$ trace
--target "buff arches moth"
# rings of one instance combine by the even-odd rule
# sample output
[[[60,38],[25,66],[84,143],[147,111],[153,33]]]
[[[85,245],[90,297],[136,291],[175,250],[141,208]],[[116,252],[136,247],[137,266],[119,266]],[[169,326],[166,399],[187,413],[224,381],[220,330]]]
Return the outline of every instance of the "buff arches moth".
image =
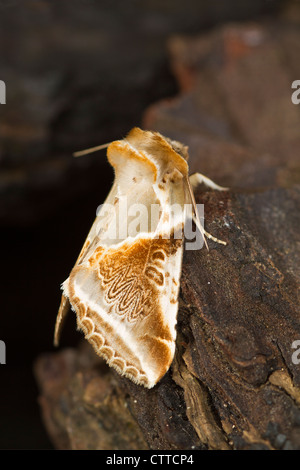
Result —
[[[115,172],[114,183],[92,226],[77,260],[68,278],[62,285],[62,298],[55,326],[54,343],[58,345],[63,322],[70,308],[76,313],[77,325],[98,354],[112,367],[136,383],[151,388],[166,374],[173,360],[175,349],[177,315],[184,237],[182,233],[188,217],[194,221],[203,240],[207,237],[217,242],[227,244],[206,233],[199,219],[193,189],[200,182],[216,190],[225,190],[198,172],[189,177],[188,158],[188,148],[179,142],[169,139],[156,132],[144,131],[136,127],[131,130],[125,139],[77,153],[79,155],[107,147],[107,157]],[[143,210],[137,227],[132,209],[137,205]],[[155,205],[158,209],[153,223],[152,209]],[[131,234],[129,221],[137,229]],[[174,216],[173,205],[177,208]]]

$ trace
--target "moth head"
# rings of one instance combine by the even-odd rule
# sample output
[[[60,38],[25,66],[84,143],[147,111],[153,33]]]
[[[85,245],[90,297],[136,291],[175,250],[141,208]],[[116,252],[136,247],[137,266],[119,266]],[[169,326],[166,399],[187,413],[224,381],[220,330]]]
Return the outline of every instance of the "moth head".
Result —
[[[155,165],[157,174],[157,182],[162,181],[165,176],[168,175],[173,174],[175,179],[188,177],[188,166],[187,162],[188,156],[188,147],[178,142],[165,137],[158,132],[146,131],[136,127],[135,126],[124,140],[129,143],[131,147],[135,149],[135,151],[147,159],[153,164]]]
[[[164,184],[168,182],[172,184],[188,178],[188,147],[179,142],[163,136],[159,132],[145,131],[135,126],[129,133],[125,139],[116,141],[86,150],[77,152],[73,155],[81,156],[107,147],[107,156],[110,163],[114,168],[118,176],[125,176],[129,172],[123,168],[129,163],[131,164],[131,172],[136,172],[138,178],[143,176],[150,179],[154,183]]]

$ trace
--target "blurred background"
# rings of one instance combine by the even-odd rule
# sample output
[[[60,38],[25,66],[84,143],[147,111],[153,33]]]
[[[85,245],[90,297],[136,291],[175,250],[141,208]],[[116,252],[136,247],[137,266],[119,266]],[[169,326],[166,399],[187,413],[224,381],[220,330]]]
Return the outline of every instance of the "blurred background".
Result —
[[[72,152],[124,137],[133,126],[140,125],[144,111],[153,103],[176,96],[180,91],[170,66],[167,47],[168,39],[174,35],[200,35],[229,22],[268,21],[281,15],[290,3],[280,0],[185,0],[100,0],[0,0],[0,79],[6,83],[6,104],[0,104],[0,220],[2,247],[0,339],[6,342],[7,363],[0,368],[0,449],[52,449],[51,444],[43,425],[38,404],[38,391],[33,372],[33,362],[41,353],[53,350],[53,331],[60,298],[60,284],[67,277],[93,221],[97,206],[102,203],[113,182],[113,173],[103,152],[77,159],[72,158]],[[74,346],[80,336],[75,330],[75,319],[72,314],[63,333],[63,346]]]

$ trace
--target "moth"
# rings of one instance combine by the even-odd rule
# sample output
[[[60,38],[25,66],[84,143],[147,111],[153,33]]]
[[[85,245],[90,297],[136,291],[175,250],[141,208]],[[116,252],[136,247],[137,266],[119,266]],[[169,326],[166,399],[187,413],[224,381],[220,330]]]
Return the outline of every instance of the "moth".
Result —
[[[163,137],[159,132],[145,131],[136,127],[131,130],[126,138],[107,144],[107,157],[115,172],[114,183],[92,226],[77,260],[68,278],[62,285],[62,298],[55,325],[54,342],[57,347],[64,320],[70,308],[76,313],[78,329],[82,331],[98,355],[102,356],[110,366],[136,383],[151,388],[166,374],[173,360],[175,348],[178,299],[183,251],[183,237],[175,237],[175,233],[182,231],[188,217],[192,217],[202,235],[220,243],[227,244],[206,232],[199,219],[192,187],[202,182],[214,190],[225,190],[200,173],[189,176],[188,157],[188,148],[179,142]],[[127,224],[131,207],[139,203],[145,209],[144,218],[150,214],[153,204],[159,208],[157,220],[154,225],[148,222],[132,236]],[[174,203],[180,210],[171,218],[171,208]],[[121,209],[125,198],[129,212]],[[86,153],[99,149],[98,147],[81,152]]]

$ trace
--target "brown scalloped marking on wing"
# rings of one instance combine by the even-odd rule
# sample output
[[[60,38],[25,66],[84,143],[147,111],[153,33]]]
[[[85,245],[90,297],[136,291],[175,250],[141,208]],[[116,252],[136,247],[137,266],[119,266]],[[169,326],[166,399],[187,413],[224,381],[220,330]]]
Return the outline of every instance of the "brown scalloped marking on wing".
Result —
[[[137,240],[133,243],[125,242],[122,247],[114,248],[112,247],[107,250],[99,257],[97,253],[90,258],[89,262],[92,267],[98,265],[98,276],[102,286],[107,304],[113,304],[115,313],[125,318],[130,322],[149,315],[153,312],[153,308],[158,304],[160,293],[165,284],[165,275],[164,262],[178,250],[182,245],[182,240],[173,238],[165,239],[161,237],[157,239],[146,238]]]
[[[96,352],[121,373],[146,386],[150,387],[155,384],[148,380],[149,370],[157,378],[156,383],[168,369],[172,361],[174,349],[174,334],[164,316],[160,306],[161,290],[165,285],[164,271],[164,264],[182,245],[182,240],[161,238],[155,239],[145,238],[137,240],[133,243],[125,242],[121,249],[111,247],[106,250],[96,250],[89,260],[87,266],[76,266],[71,273],[69,283],[69,293],[70,301],[77,314],[77,324],[83,331],[87,340],[92,344]],[[94,287],[98,285],[104,304],[107,304],[106,313],[111,315],[129,329],[130,333],[128,337],[121,338],[117,331],[96,311],[88,305],[88,300],[84,303],[76,296],[74,287],[77,273],[84,277],[89,275],[89,281]],[[141,350],[140,354],[132,350],[131,337],[134,337],[135,351]],[[140,360],[141,356],[146,363],[145,371]]]
[[[122,375],[129,376],[135,383],[141,383],[147,387],[152,386],[149,381],[145,372],[143,371],[141,365],[138,369],[137,365],[139,362],[137,358],[133,356],[131,352],[121,338],[114,334],[114,340],[117,344],[118,351],[121,351],[128,356],[132,356],[132,362],[124,359],[115,349],[107,340],[105,336],[111,330],[111,326],[102,321],[99,321],[99,316],[89,308],[82,308],[82,303],[79,298],[71,294],[72,301],[76,312],[79,306],[81,306],[81,316],[77,316],[77,322],[78,328],[82,330],[86,338],[90,343],[98,355],[104,358],[109,365],[113,367]],[[94,320],[95,314],[97,318],[96,323]],[[85,312],[83,315],[83,309]]]

